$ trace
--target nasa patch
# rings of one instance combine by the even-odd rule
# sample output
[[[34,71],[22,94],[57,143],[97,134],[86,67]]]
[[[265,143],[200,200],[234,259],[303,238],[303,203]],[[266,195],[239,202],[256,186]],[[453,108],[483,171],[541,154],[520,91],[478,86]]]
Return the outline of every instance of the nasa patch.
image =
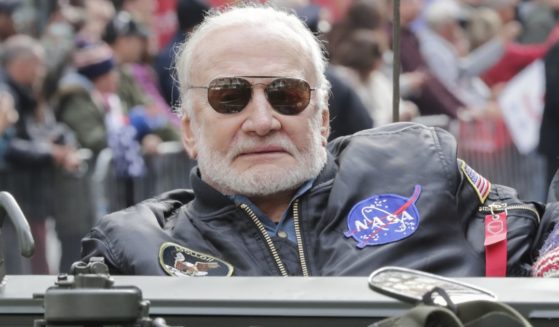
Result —
[[[421,185],[416,185],[410,199],[399,195],[389,194],[374,195],[356,204],[351,210],[348,216],[347,222],[348,230],[344,232],[346,238],[352,237],[357,243],[357,247],[361,249],[369,245],[380,245],[395,242],[410,236],[416,231],[419,225],[419,213],[415,205],[421,193]]]
[[[226,262],[209,255],[197,252],[171,242],[166,242],[161,245],[159,255],[159,261],[162,268],[169,275],[176,276],[200,277],[205,276],[231,276],[234,270],[233,266]]]

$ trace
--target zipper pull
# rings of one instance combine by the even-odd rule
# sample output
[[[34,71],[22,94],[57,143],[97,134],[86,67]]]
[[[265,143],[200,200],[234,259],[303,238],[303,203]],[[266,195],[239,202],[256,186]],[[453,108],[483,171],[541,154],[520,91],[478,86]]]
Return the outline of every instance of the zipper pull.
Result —
[[[499,202],[494,202],[488,205],[488,207],[490,212],[492,216],[496,215],[497,212],[505,212],[505,215],[508,215],[507,208],[507,203]]]

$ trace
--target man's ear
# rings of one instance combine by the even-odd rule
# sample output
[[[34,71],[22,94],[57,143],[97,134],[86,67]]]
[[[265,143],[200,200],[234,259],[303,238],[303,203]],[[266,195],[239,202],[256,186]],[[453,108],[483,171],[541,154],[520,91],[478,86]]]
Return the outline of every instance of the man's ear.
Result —
[[[192,128],[192,123],[191,117],[186,115],[181,119],[182,127],[182,137],[183,145],[191,158],[195,160],[197,159],[197,147],[195,135]]]
[[[323,111],[322,109],[322,122],[321,129],[320,129],[324,147],[327,143],[330,132],[330,124],[329,111],[328,109],[324,109]]]

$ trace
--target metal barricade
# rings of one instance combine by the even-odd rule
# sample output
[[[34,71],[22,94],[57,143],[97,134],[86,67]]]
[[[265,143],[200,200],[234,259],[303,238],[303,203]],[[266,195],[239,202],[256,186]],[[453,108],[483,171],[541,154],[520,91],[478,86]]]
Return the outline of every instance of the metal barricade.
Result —
[[[453,120],[439,116],[422,116],[416,121],[426,125],[440,127],[449,131],[455,136],[458,142],[458,157],[464,160],[474,169],[493,183],[505,185],[515,188],[523,200],[545,201],[547,189],[545,178],[545,159],[539,154],[535,152],[525,155],[521,154],[517,149],[511,138],[503,119],[462,121]]]
[[[125,178],[117,176],[112,164],[112,154],[110,149],[104,149],[98,156],[92,179],[94,201],[98,217],[117,210],[121,209],[166,191],[179,188],[190,188],[189,175],[191,168],[195,165],[195,161],[190,159],[179,142],[164,142],[158,146],[158,155],[145,155],[146,172],[143,176],[134,178]]]
[[[449,130],[458,140],[458,156],[493,183],[506,185],[515,188],[521,198],[527,200],[544,201],[547,189],[545,178],[545,160],[537,152],[526,156],[518,152],[502,120],[465,122],[450,119],[446,116],[422,116],[415,121],[430,126],[434,126]],[[158,155],[148,155],[144,157],[147,168],[146,174],[140,178],[126,179],[117,177],[112,167],[112,155],[110,149],[103,150],[98,156],[92,179],[94,199],[98,217],[113,211],[119,210],[153,196],[172,189],[190,187],[189,173],[196,161],[189,159],[180,142],[164,142],[158,146]]]

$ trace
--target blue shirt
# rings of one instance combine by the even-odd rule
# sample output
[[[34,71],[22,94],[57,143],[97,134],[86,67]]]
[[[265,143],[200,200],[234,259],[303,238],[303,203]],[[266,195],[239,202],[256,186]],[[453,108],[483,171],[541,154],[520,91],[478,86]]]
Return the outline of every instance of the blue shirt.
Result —
[[[306,182],[299,188],[290,202],[288,209],[283,214],[280,220],[277,224],[275,223],[245,196],[241,195],[234,195],[230,197],[237,205],[244,204],[248,205],[251,210],[253,211],[263,224],[270,236],[286,237],[281,235],[286,235],[287,239],[295,243],[296,241],[295,231],[292,213],[290,209],[294,201],[311,189],[314,179]]]

